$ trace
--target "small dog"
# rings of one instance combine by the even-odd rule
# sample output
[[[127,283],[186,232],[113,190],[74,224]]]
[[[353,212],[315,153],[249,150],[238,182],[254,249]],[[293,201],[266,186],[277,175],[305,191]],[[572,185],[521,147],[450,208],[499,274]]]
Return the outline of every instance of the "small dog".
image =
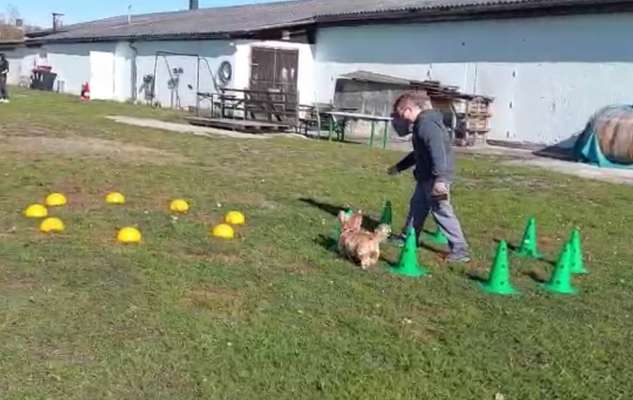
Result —
[[[388,238],[391,233],[391,228],[387,225],[381,225],[373,232],[366,231],[362,227],[363,216],[361,211],[349,216],[344,212],[340,212],[338,218],[341,225],[341,235],[338,244],[340,253],[347,258],[360,265],[363,270],[365,270],[376,265],[380,256],[380,244]]]

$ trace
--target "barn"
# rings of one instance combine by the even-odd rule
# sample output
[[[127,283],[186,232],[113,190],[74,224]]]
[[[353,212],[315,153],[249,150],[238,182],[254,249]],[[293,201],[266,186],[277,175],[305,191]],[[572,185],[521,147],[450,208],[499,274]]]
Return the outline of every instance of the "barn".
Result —
[[[495,142],[569,145],[595,111],[606,105],[631,102],[630,86],[633,82],[633,54],[627,50],[633,29],[633,0],[347,0],[299,0],[286,2],[218,8],[197,9],[197,1],[190,1],[189,10],[143,15],[127,15],[67,26],[31,34],[23,45],[4,46],[12,67],[10,82],[17,83],[38,66],[49,66],[57,75],[56,90],[78,94],[83,82],[90,82],[93,98],[123,101],[143,101],[151,85],[151,95],[164,106],[185,107],[197,104],[197,92],[214,92],[219,86],[250,89],[279,87],[295,91],[302,104],[329,103],[334,100],[337,82],[340,77],[362,71],[416,81],[432,80],[494,98],[494,115],[487,138]]]

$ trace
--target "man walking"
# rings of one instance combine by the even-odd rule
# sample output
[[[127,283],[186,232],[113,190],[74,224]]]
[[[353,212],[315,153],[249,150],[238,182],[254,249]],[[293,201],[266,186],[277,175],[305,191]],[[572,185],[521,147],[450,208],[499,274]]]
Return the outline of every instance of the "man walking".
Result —
[[[394,175],[415,166],[414,176],[417,182],[411,201],[406,226],[412,225],[419,237],[427,217],[430,211],[441,231],[448,237],[450,251],[447,262],[469,262],[470,258],[468,246],[459,221],[450,202],[450,188],[454,173],[454,158],[451,147],[449,134],[443,122],[442,114],[438,111],[434,111],[429,97],[424,94],[416,92],[409,92],[400,96],[395,102],[392,116],[394,128],[400,136],[405,136],[412,132],[413,151],[398,163],[389,169],[389,174]]]
[[[9,70],[9,63],[4,54],[0,53],[0,103],[8,103],[9,101],[8,97],[7,82],[7,77]]]

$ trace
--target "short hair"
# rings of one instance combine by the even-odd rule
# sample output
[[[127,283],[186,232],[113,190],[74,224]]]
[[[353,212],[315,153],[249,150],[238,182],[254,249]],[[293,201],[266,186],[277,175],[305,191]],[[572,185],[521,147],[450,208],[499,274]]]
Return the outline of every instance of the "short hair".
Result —
[[[427,103],[431,100],[429,96],[424,92],[420,91],[410,91],[402,94],[397,98],[395,102],[393,107],[393,111],[396,112],[400,109],[407,106],[416,106],[420,108],[424,108]]]

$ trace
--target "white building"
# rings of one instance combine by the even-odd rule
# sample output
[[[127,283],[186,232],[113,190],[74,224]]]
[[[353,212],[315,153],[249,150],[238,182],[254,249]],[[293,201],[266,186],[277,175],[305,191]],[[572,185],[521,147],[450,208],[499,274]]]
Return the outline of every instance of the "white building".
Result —
[[[592,113],[605,105],[630,102],[633,82],[633,53],[628,49],[633,30],[633,0],[301,0],[289,2],[118,17],[69,26],[60,30],[43,32],[29,38],[24,47],[5,50],[11,62],[10,82],[15,83],[36,65],[51,65],[64,92],[79,94],[82,82],[90,82],[93,98],[118,100],[143,99],[143,79],[151,74],[156,81],[155,97],[165,106],[196,104],[196,91],[213,92],[220,75],[230,78],[223,83],[232,88],[253,88],[281,84],[297,88],[301,103],[332,102],[337,76],[359,70],[387,74],[415,80],[431,79],[458,86],[465,91],[495,97],[494,114],[489,140],[550,144],[564,142],[582,129]],[[232,74],[218,74],[223,62],[228,62]]]

